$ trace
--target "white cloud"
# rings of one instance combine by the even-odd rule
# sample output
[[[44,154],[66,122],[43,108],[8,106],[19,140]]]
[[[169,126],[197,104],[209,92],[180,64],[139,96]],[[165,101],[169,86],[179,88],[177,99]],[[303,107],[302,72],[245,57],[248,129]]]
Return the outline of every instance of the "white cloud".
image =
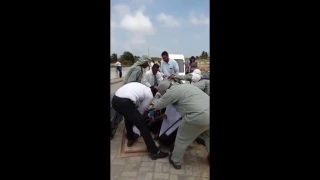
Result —
[[[152,34],[154,33],[154,30],[151,22],[149,17],[144,15],[142,12],[143,11],[137,11],[135,15],[132,15],[128,14],[123,17],[120,23],[120,27],[121,27],[127,30],[135,33]]]
[[[179,21],[174,18],[173,16],[164,14],[165,13],[159,13],[161,14],[157,15],[156,19],[158,20],[156,21],[163,23],[165,26],[170,27],[176,27],[180,26],[180,25]]]
[[[131,44],[136,45],[141,45],[146,44],[146,41],[143,34],[136,33],[138,34],[135,34],[131,40],[130,39]]]
[[[191,12],[189,18],[190,22],[195,25],[209,25],[209,17],[208,17],[203,14],[202,14]]]

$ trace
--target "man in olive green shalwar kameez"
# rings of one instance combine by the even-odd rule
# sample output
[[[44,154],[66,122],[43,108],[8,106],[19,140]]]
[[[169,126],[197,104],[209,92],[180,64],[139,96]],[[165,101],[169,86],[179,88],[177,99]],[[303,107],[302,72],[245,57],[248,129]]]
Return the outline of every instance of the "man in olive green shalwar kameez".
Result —
[[[174,149],[169,159],[170,163],[177,169],[181,169],[181,162],[183,158],[186,148],[198,137],[204,139],[207,150],[210,152],[210,148],[209,119],[209,96],[198,88],[192,85],[188,84],[183,84],[173,83],[173,85],[170,81],[166,80],[161,82],[158,87],[158,92],[155,99],[154,104],[154,108],[158,110],[163,108],[170,104],[172,104],[177,111],[181,114],[182,118],[176,137]]]
[[[123,85],[124,85],[131,82],[137,82],[141,83],[141,80],[143,76],[143,69],[149,66],[149,64],[151,61],[151,60],[150,56],[146,55],[142,55],[138,60],[138,61],[131,66],[123,80]]]
[[[194,84],[193,85],[197,87],[210,96],[210,80],[208,75],[206,74],[204,74],[200,81]]]
[[[200,80],[200,81],[197,82],[192,84],[193,85],[197,87],[210,96],[210,82],[209,77],[206,73]],[[181,80],[186,80],[191,81],[193,76],[193,75],[194,74],[190,73],[186,75],[182,75],[174,76],[171,78],[178,82]]]

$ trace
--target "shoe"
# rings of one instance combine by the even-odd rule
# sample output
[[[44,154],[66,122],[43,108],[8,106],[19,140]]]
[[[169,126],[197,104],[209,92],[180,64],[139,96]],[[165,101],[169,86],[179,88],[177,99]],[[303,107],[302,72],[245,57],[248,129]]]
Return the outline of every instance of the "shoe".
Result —
[[[174,163],[171,159],[172,153],[169,157],[169,161],[171,165],[172,164],[173,167],[178,170],[181,169],[181,165],[178,165]]]
[[[135,134],[133,140],[128,140],[127,145],[127,147],[131,147],[134,143],[139,137],[139,136]]]
[[[156,154],[150,154],[150,158],[153,160],[164,158],[168,157],[169,154],[167,153],[165,153],[161,151],[160,151]]]

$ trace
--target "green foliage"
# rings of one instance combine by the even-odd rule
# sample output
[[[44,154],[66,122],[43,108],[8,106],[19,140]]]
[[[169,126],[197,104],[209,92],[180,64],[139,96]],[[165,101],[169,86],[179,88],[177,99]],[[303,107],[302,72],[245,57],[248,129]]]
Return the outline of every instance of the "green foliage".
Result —
[[[209,56],[207,52],[203,51],[202,52],[200,56],[201,59],[208,59]]]
[[[140,57],[141,56],[136,56],[131,53],[132,52],[126,51],[121,55],[120,60],[121,64],[124,66],[130,66],[134,64]],[[209,54],[207,52],[203,51],[202,52],[200,56],[196,56],[194,57],[198,60],[196,61],[208,61],[209,59]],[[110,63],[115,63],[118,59],[118,55],[115,53],[113,53],[110,57]],[[160,57],[151,57],[152,61],[155,62],[160,62],[162,58]],[[187,58],[186,56],[185,60],[188,61],[189,61],[190,58]]]
[[[135,58],[131,52],[127,51],[125,51],[121,56],[121,60],[124,61],[128,61],[132,63],[132,64],[135,63]]]
[[[118,57],[116,53],[113,53],[110,57],[110,62],[112,63],[116,63],[118,59]]]

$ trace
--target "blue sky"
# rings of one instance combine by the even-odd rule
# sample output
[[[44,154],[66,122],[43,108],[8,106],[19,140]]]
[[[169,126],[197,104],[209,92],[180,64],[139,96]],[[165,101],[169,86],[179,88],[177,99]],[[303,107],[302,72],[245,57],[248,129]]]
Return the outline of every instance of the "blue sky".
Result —
[[[161,56],[162,51],[168,51],[168,53],[184,54],[187,57],[200,55],[203,50],[209,52],[209,0],[125,0],[112,0],[111,5],[111,53],[116,53],[120,55],[125,51],[129,51],[138,56],[148,54],[148,47],[149,49],[150,56],[157,57]]]

